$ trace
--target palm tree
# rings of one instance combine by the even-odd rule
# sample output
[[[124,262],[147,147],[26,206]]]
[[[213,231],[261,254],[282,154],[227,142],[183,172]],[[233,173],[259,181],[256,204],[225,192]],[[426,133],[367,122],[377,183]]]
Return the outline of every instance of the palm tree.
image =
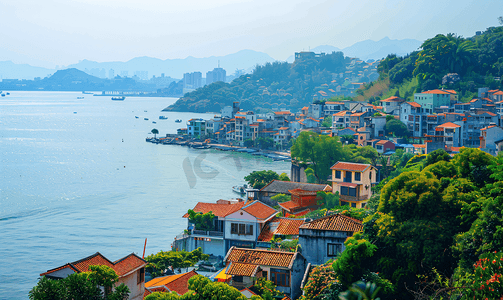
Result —
[[[151,133],[154,134],[154,138],[156,138],[156,134],[160,133],[159,132],[158,130],[154,128],[154,129],[151,130]]]

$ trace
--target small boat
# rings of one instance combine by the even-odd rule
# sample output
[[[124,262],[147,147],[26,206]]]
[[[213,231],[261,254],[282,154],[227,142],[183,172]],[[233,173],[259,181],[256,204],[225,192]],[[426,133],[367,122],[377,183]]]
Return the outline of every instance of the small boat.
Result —
[[[153,124],[156,124],[156,121],[152,121]]]
[[[6,95],[10,95],[9,91],[8,93],[7,91]]]
[[[148,118],[144,118],[144,120],[150,120]]]
[[[235,192],[242,195],[246,194],[246,189],[248,188],[247,184],[244,184],[240,186],[234,186],[233,185],[232,190]]]
[[[140,117],[136,116],[134,117],[137,119]]]
[[[0,95],[3,97],[5,97],[5,94],[3,93]]]
[[[82,91],[82,94],[92,94],[94,93],[90,92]]]
[[[72,112],[75,114],[77,114],[77,112]]]
[[[159,119],[164,120],[168,119],[168,117],[164,116],[159,116]]]
[[[77,99],[84,99],[84,97],[77,97]]]
[[[183,121],[180,119],[176,119],[175,122],[180,123]]]
[[[144,110],[144,112],[147,112],[147,110]]]
[[[115,101],[122,101],[126,98],[123,96],[118,96],[116,97],[112,97],[111,99]]]

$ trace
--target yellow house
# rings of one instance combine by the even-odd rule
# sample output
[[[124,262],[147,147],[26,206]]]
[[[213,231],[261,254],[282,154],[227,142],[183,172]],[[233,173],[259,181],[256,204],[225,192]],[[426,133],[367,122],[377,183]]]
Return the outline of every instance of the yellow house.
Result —
[[[363,208],[366,204],[372,195],[371,186],[377,182],[376,173],[376,168],[368,164],[364,164],[344,162],[338,162],[331,167],[332,173],[332,187],[333,193],[339,192],[340,196],[340,202],[342,206],[347,205],[357,208]]]

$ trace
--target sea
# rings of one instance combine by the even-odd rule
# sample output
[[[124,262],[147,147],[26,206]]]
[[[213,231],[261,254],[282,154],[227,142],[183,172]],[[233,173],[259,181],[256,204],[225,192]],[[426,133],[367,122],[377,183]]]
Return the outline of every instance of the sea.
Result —
[[[220,199],[232,199],[240,196],[232,191],[232,186],[245,183],[244,176],[255,170],[271,170],[290,173],[290,163],[248,154],[207,149],[196,149],[175,145],[148,144],[145,139],[153,136],[152,129],[157,129],[161,137],[185,126],[188,119],[195,118],[210,119],[214,114],[179,112],[161,112],[164,108],[175,102],[178,98],[152,97],[128,97],[123,101],[112,101],[111,97],[95,96],[79,92],[12,91],[0,100],[0,299],[28,299],[28,293],[37,283],[40,273],[86,257],[98,252],[113,261],[133,253],[142,256],[145,248],[145,255],[170,250],[173,239],[186,228],[187,220],[181,217],[198,202],[214,202]],[[159,120],[160,115],[167,116],[166,120]]]

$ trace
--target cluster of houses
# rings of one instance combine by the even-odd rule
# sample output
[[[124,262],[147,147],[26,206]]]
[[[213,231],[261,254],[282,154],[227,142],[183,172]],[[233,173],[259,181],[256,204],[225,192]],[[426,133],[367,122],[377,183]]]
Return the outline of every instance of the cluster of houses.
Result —
[[[247,140],[254,141],[260,138],[270,138],[278,145],[286,146],[288,141],[299,136],[301,131],[312,131],[333,136],[352,136],[352,142],[359,146],[373,146],[380,154],[390,153],[399,148],[416,153],[429,153],[437,149],[442,148],[451,153],[457,153],[461,147],[477,147],[491,154],[495,155],[503,149],[503,91],[480,88],[478,97],[466,103],[459,102],[456,91],[437,89],[414,94],[414,101],[409,101],[395,96],[380,101],[379,106],[367,103],[354,101],[316,101],[295,113],[285,110],[262,114],[240,110],[238,102],[223,108],[220,114],[209,120],[192,119],[187,122],[187,128],[179,129],[179,134],[186,134],[193,138],[209,137],[221,143],[245,146]],[[390,140],[391,133],[385,131],[388,115],[404,123],[413,141],[411,145],[396,139]],[[323,120],[331,116],[331,127],[322,127]]]
[[[175,238],[171,249],[191,251],[200,247],[204,253],[221,259],[224,267],[210,277],[215,281],[224,282],[236,288],[249,298],[258,292],[252,288],[259,278],[264,278],[273,282],[286,299],[296,299],[302,295],[302,287],[306,284],[313,266],[322,264],[335,257],[344,250],[344,243],[346,239],[362,229],[362,221],[340,214],[333,214],[313,220],[301,217],[312,211],[318,209],[316,192],[340,192],[340,204],[358,208],[364,207],[371,195],[371,186],[376,184],[376,170],[372,165],[355,163],[339,162],[332,166],[332,176],[331,185],[294,182],[274,180],[261,189],[247,189],[247,199],[219,200],[214,203],[198,202],[193,209],[197,213],[214,213],[213,230],[201,230],[188,214],[182,216],[188,219],[187,229]],[[106,265],[115,270],[119,277],[118,284],[123,283],[131,290],[129,299],[140,299],[154,292],[175,292],[182,295],[188,291],[188,280],[199,273],[194,270],[184,273],[159,277],[145,282],[145,269],[147,262],[135,254],[131,254],[115,262],[109,260],[99,253],[56,268],[40,274],[53,279],[60,279],[74,273],[87,272],[90,265]],[[298,240],[298,246],[294,249],[279,249],[272,246],[279,240]],[[290,201],[275,203],[271,198],[278,194],[290,195]],[[272,208],[277,204],[281,211]]]

